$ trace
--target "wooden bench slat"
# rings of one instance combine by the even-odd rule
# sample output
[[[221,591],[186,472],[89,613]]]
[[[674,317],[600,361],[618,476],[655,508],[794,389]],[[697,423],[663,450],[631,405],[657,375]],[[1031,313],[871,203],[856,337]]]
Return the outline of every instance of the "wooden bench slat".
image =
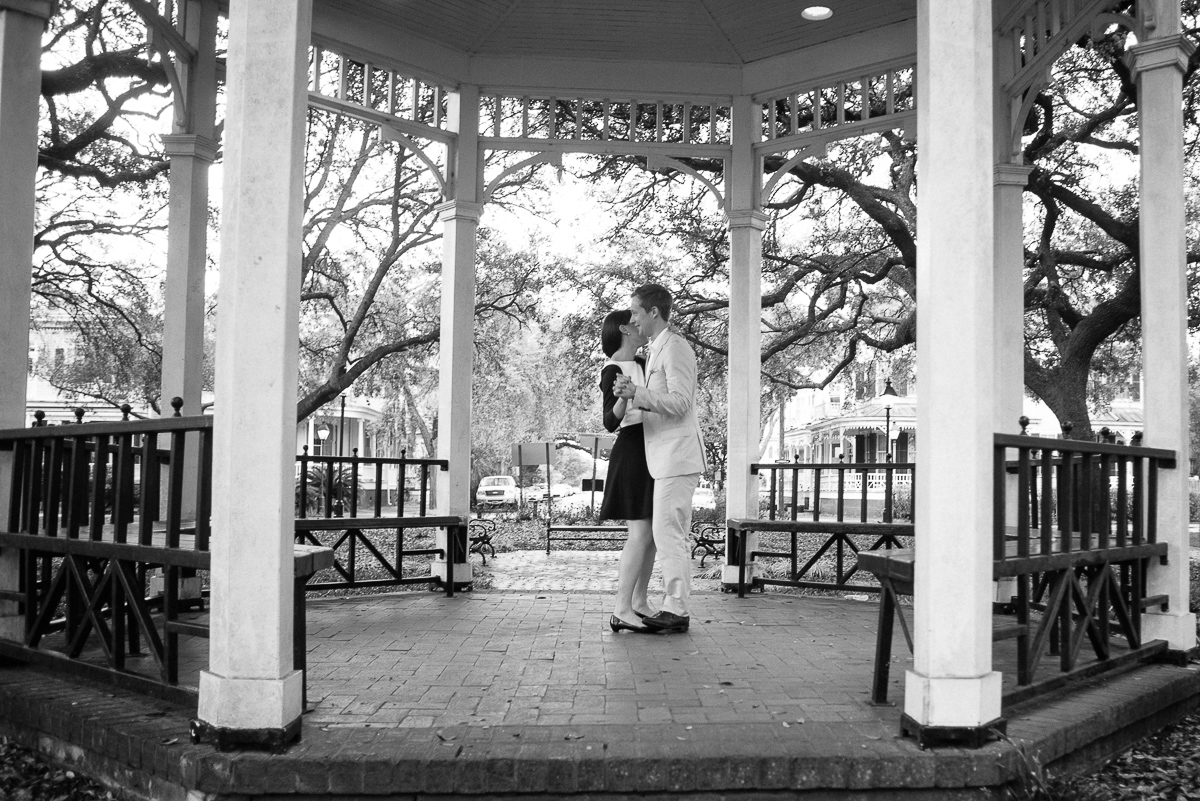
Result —
[[[295,531],[330,531],[351,529],[368,530],[414,528],[437,528],[466,525],[464,518],[456,516],[425,516],[421,517],[365,518],[342,517],[338,518],[295,518]]]
[[[914,524],[834,521],[741,519],[728,519],[726,525],[730,530],[741,531],[794,532],[798,533],[883,535],[904,536],[913,536],[915,532]]]
[[[611,532],[613,533],[628,532],[628,526],[597,526],[575,525],[551,525],[547,529],[552,532],[577,532],[581,533],[588,532]]]

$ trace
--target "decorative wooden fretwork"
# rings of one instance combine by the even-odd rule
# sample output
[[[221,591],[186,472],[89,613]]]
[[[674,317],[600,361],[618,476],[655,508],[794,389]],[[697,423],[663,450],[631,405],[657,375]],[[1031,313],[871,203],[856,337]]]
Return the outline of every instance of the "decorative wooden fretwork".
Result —
[[[1012,104],[1012,153],[1019,153],[1024,123],[1039,93],[1049,82],[1052,64],[1069,48],[1089,31],[1096,38],[1107,25],[1117,24],[1143,36],[1153,24],[1152,4],[1141,2],[1138,17],[1111,12],[1119,4],[1114,0],[1024,0],[999,20],[996,29],[999,48],[1008,48],[997,53],[998,59],[1009,58],[1007,70],[1010,75],[1001,88]]]
[[[835,75],[817,81],[754,97],[761,108],[761,141],[755,148],[761,155],[806,149],[833,141],[885,130],[905,128],[915,120],[915,61],[908,59],[875,65],[855,72]]]
[[[662,100],[511,96],[499,92],[481,97],[480,134],[491,148],[524,151],[660,153],[672,156],[723,156],[728,152],[732,138],[730,101],[716,99]]]
[[[309,105],[378,124],[398,134],[449,144],[455,142],[456,136],[447,126],[448,94],[452,88],[344,53],[325,45],[314,45],[309,52]]]

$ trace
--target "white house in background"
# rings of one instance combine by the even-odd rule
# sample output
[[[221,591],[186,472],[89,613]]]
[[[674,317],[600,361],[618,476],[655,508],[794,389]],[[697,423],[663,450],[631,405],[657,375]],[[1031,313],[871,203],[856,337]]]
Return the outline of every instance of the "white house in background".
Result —
[[[297,425],[296,453],[300,455],[307,446],[307,454],[314,456],[340,456],[351,457],[356,449],[359,458],[400,455],[391,453],[388,439],[380,436],[373,426],[382,420],[384,413],[384,404],[382,399],[349,395],[328,404]]]

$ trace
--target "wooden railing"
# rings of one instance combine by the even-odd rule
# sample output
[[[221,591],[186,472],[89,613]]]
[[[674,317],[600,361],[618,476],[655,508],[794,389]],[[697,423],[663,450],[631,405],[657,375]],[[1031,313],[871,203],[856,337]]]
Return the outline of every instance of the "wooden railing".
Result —
[[[751,464],[752,475],[767,475],[766,519],[788,518],[794,520],[805,518],[845,521],[847,509],[851,509],[851,519],[861,523],[872,522],[892,523],[896,517],[912,518],[915,464],[910,462],[852,463],[824,463],[773,462]]]
[[[9,451],[8,515],[0,535],[0,545],[20,552],[20,587],[3,589],[0,599],[20,604],[25,621],[22,640],[0,640],[0,654],[109,678],[120,684],[160,695],[188,697],[179,693],[179,636],[207,636],[207,627],[186,619],[185,608],[202,606],[202,600],[181,598],[184,581],[209,568],[212,441],[212,418],[175,416],[170,418],[0,430],[0,450]],[[194,442],[201,456],[193,461],[201,470],[189,486],[186,475],[187,450]],[[153,662],[151,673],[127,671],[131,658],[149,656]],[[162,594],[147,593],[150,570],[162,569]],[[184,518],[185,502],[195,505],[194,513]],[[46,649],[66,655],[70,660],[49,656]]]
[[[1089,674],[1150,657],[1166,648],[1165,642],[1144,642],[1141,633],[1141,616],[1147,608],[1167,606],[1167,597],[1146,595],[1146,572],[1152,560],[1168,558],[1167,543],[1159,542],[1155,504],[1159,470],[1176,468],[1176,454],[1172,451],[1124,445],[996,434],[995,441],[994,577],[1016,581],[1012,603],[1021,632],[1016,638],[1018,691],[1005,695],[1006,704],[1016,702],[1081,673]],[[1061,675],[1039,682],[1037,678],[1042,657],[1057,656]],[[1088,642],[1096,659],[1084,664],[1083,641]],[[1016,520],[1008,518],[1014,505]],[[1015,488],[1008,477],[1015,474]]]
[[[6,515],[0,522],[0,547],[19,552],[19,586],[0,588],[0,601],[18,604],[24,623],[20,638],[0,639],[0,656],[35,662],[161,696],[194,703],[194,689],[180,685],[180,636],[208,637],[204,608],[207,594],[202,577],[210,568],[213,442],[212,417],[180,417],[181,401],[174,399],[175,417],[145,420],[126,420],[45,426],[41,414],[32,428],[0,430],[0,457],[7,466]],[[326,516],[306,519],[295,531],[296,620],[303,621],[304,591],[314,570],[333,569],[332,587],[348,587],[360,584],[435,582],[436,578],[405,576],[401,557],[446,553],[441,549],[408,549],[391,561],[372,546],[365,555],[379,557],[384,574],[359,581],[354,555],[335,561],[338,548],[355,550],[370,530],[397,529],[397,549],[402,528],[452,526],[451,550],[466,555],[466,529],[460,520],[426,516],[432,470],[449,468],[445,461],[432,460],[308,457],[299,458],[298,498],[306,498],[309,467],[321,464],[330,480],[317,510]],[[395,516],[382,521],[384,474],[397,476]],[[373,482],[374,502],[360,510],[359,487]],[[297,636],[297,668],[303,667],[303,623]],[[335,518],[334,501],[348,511],[349,518]],[[324,543],[317,532],[329,532],[339,543]],[[405,497],[405,476],[418,497]],[[304,519],[309,504],[299,503],[297,512]]]
[[[449,461],[424,458],[408,458],[403,450],[400,457],[359,457],[357,448],[348,456],[309,455],[305,445],[297,459],[297,518],[320,516],[327,517],[358,516],[378,518],[389,516],[399,517],[426,516],[431,502],[435,471],[449,471]]]

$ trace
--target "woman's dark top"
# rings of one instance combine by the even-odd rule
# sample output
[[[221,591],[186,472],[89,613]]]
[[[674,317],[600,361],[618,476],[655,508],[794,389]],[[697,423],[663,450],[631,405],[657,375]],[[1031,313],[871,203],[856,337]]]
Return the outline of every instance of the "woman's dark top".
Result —
[[[612,411],[618,399],[613,392],[615,377],[622,372],[617,364],[608,364],[601,371],[600,387],[603,394],[603,420],[606,430],[611,432],[619,428],[618,436],[610,454],[603,501],[600,513],[600,520],[637,520],[651,517],[653,502],[653,480],[649,474],[646,462],[643,426],[639,423],[623,426]]]

